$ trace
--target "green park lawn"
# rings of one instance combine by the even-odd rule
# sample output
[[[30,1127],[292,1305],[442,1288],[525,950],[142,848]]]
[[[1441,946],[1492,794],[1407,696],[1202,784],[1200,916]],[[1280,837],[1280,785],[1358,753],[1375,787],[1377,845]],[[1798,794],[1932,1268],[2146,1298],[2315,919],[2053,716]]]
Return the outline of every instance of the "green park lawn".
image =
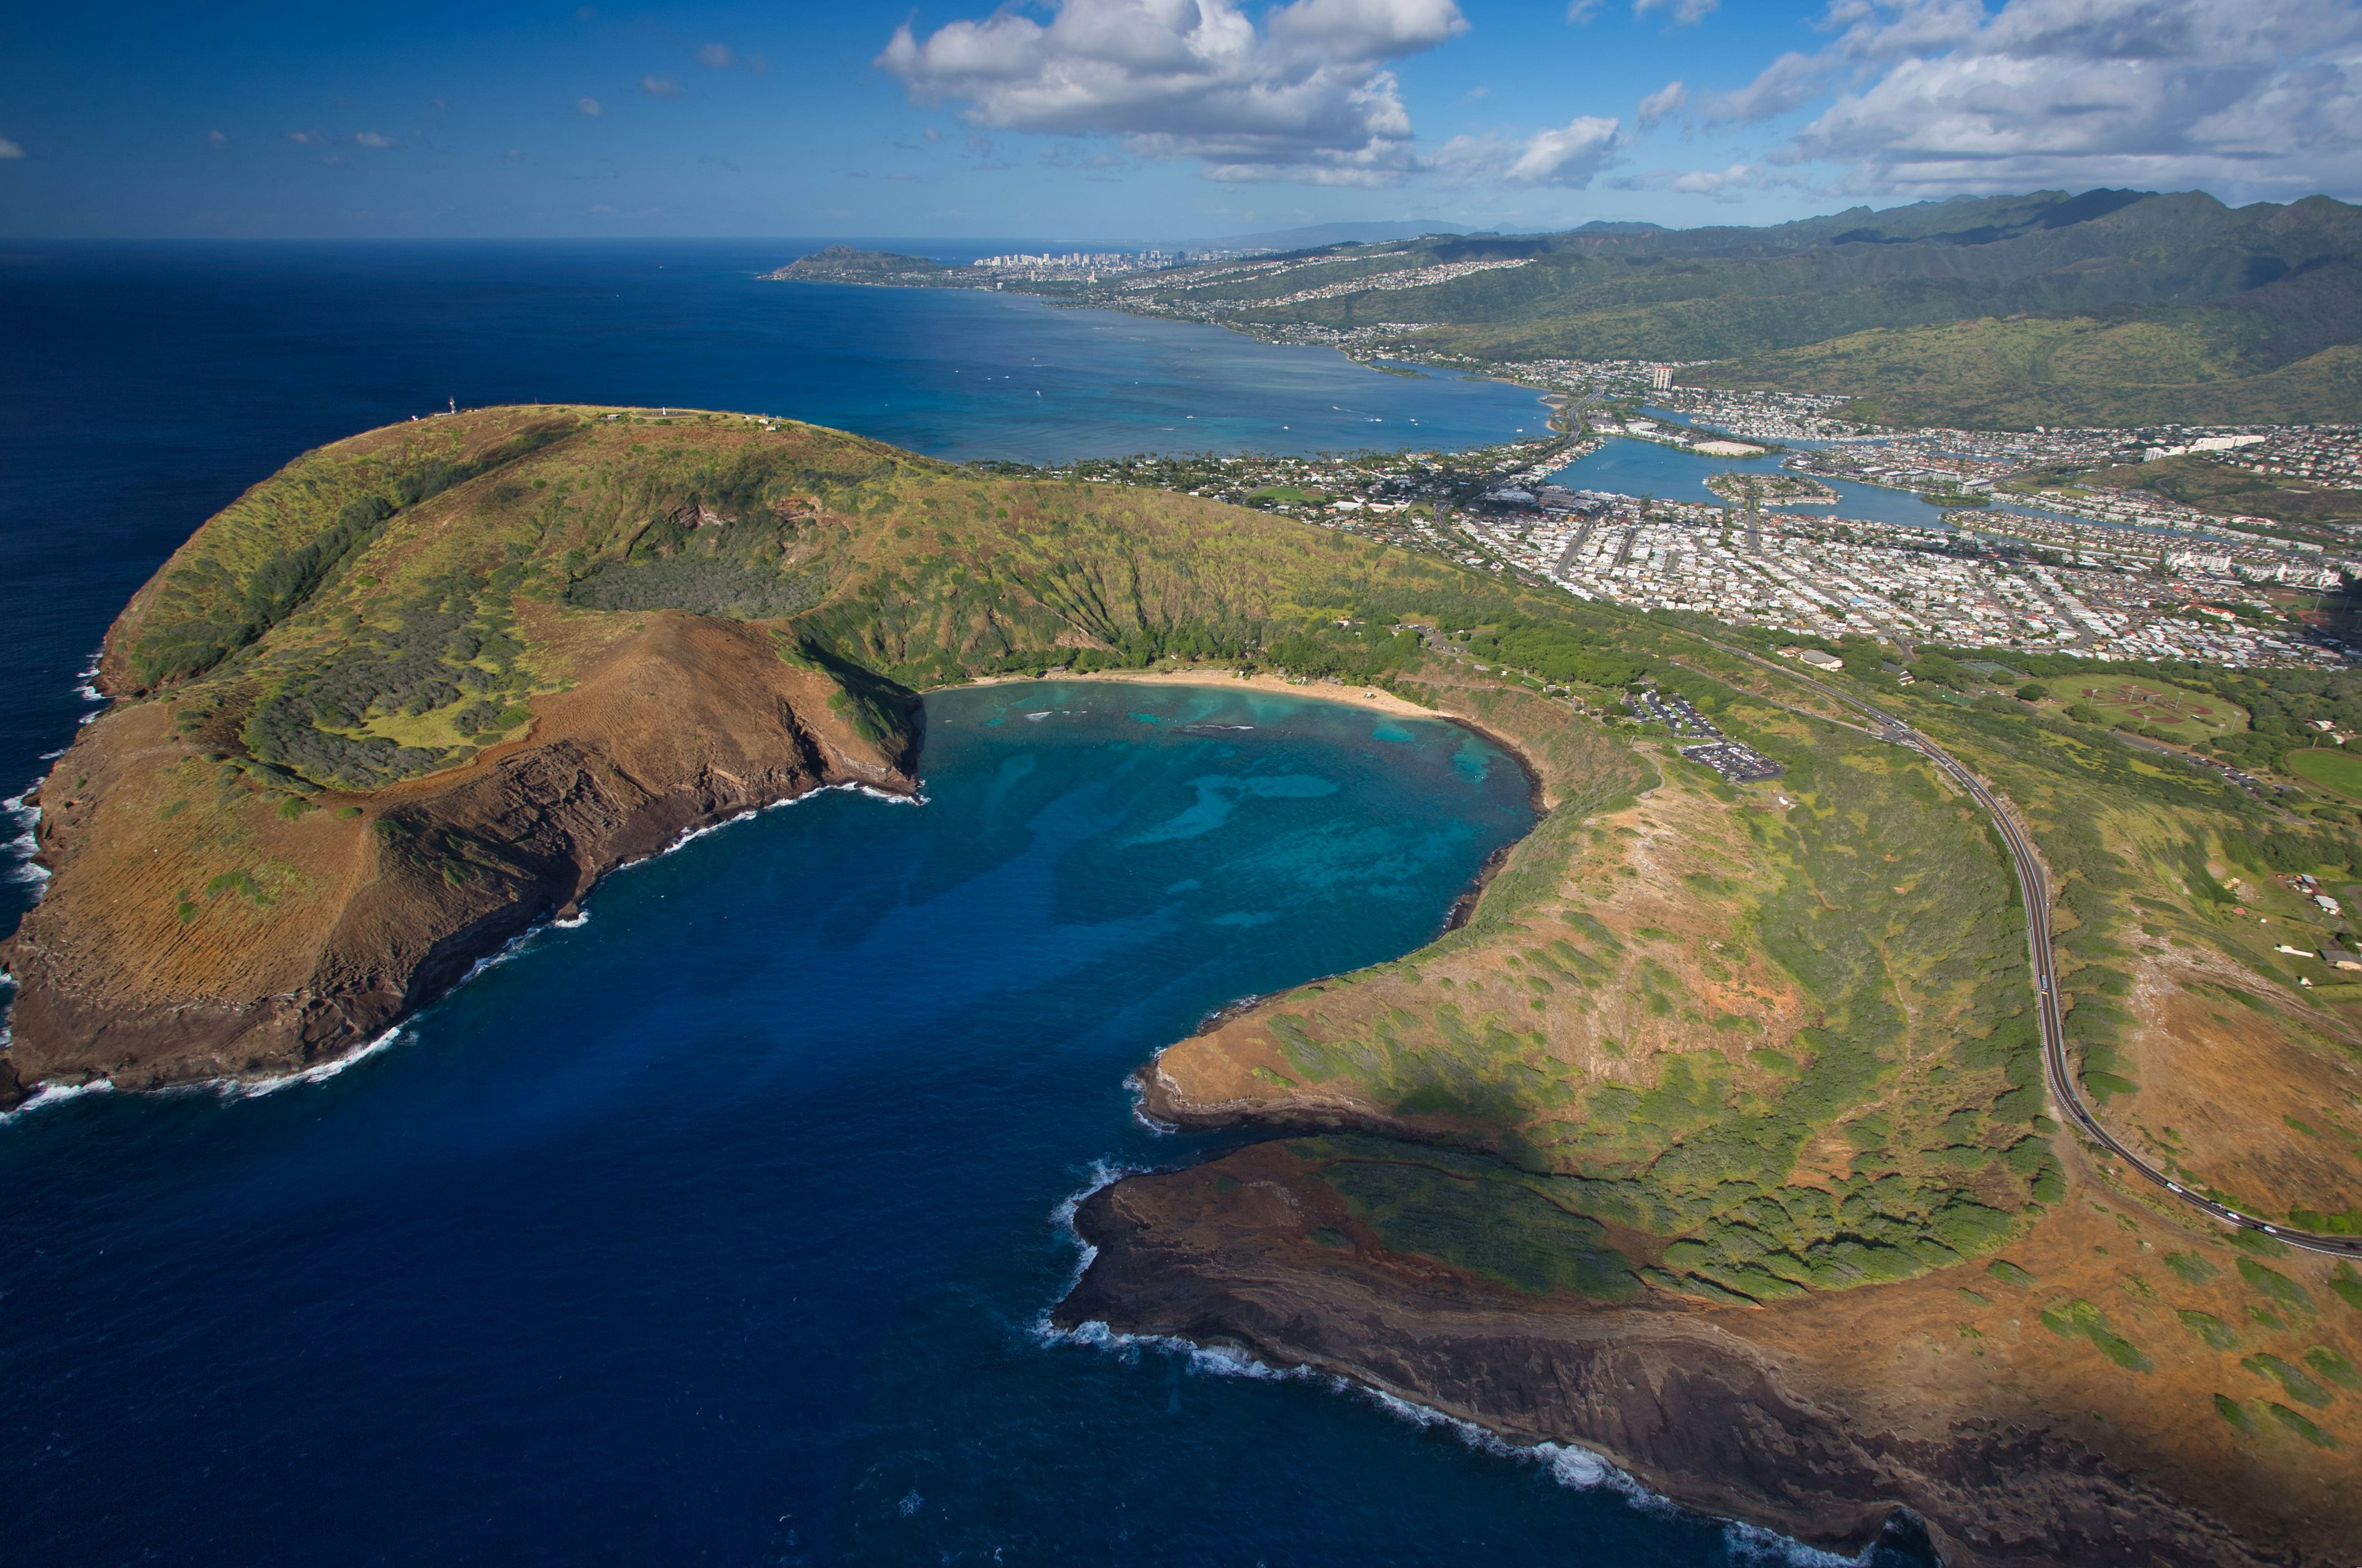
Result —
[[[2362,800],[2362,757],[2343,749],[2323,747],[2290,753],[2287,759],[2288,768],[2299,777],[2356,800]]]
[[[2058,695],[2070,701],[2081,701],[2100,710],[2112,724],[2146,725],[2163,731],[2186,744],[2198,744],[2225,734],[2245,732],[2250,717],[2239,704],[2158,681],[2067,677],[2052,684]]]

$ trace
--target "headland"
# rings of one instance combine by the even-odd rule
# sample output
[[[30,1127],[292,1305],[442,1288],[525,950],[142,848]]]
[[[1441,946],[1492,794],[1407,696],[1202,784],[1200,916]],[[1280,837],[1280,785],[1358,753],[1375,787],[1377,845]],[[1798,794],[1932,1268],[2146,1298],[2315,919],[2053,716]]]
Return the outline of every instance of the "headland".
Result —
[[[42,784],[41,852],[55,878],[7,952],[21,987],[9,1059],[20,1086],[104,1077],[133,1087],[281,1072],[335,1056],[412,1010],[610,869],[707,823],[834,782],[912,787],[919,690],[989,679],[1232,679],[1479,727],[1523,758],[1547,814],[1500,862],[1465,920],[1412,955],[1265,998],[1162,1052],[1142,1073],[1153,1115],[1281,1136],[1101,1190],[1076,1217],[1098,1254],[1058,1314],[1333,1369],[1509,1434],[1588,1444],[1677,1499],[1849,1547],[1921,1518],[1948,1562],[2334,1562],[2362,1520],[2353,1468],[2362,1286],[2350,1266],[2214,1230],[2134,1185],[2049,1114],[2025,962],[2027,922],[2052,929],[2085,1087],[2112,1089],[2126,1135],[2158,1140],[2191,1182],[2241,1183],[2251,1212],[2336,1211],[2351,1199],[2342,1145],[2279,1125],[2282,1085],[2333,1127],[2362,1036],[2354,997],[2281,984],[2268,937],[2212,897],[2260,841],[2328,876],[2347,845],[2226,781],[2168,773],[2029,702],[1903,697],[1916,724],[2005,790],[2055,873],[2056,908],[2025,911],[1983,813],[1924,757],[1867,732],[1816,689],[1664,617],[1564,598],[1493,572],[1195,496],[958,468],[795,423],[706,411],[492,409],[374,432],[306,454],[209,521],[134,599],[109,635],[99,683],[112,700]],[[2236,1053],[2214,1118],[2150,1126],[2128,1067]],[[1748,745],[1775,771],[1741,778],[1692,755],[1705,735]]]

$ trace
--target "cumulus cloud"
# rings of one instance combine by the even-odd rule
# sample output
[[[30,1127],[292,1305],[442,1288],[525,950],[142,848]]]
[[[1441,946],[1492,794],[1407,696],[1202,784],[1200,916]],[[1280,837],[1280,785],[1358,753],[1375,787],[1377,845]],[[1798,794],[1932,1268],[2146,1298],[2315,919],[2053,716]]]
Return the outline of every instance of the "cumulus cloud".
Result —
[[[1648,131],[1687,105],[1688,94],[1684,83],[1678,79],[1641,99],[1635,117],[1640,129]]]
[[[292,130],[285,133],[286,139],[300,144],[311,144],[319,142],[322,138],[319,133],[306,130]]]
[[[645,94],[665,98],[681,97],[683,90],[678,81],[670,77],[662,77],[651,74],[643,76],[639,86]]]
[[[1825,93],[1836,62],[1826,57],[1791,51],[1779,56],[1747,86],[1729,93],[1709,96],[1701,105],[1705,119],[1711,124],[1754,123],[1794,111]]]
[[[394,139],[374,130],[364,130],[355,134],[352,139],[359,146],[374,149],[388,149],[398,145]]]
[[[701,48],[697,55],[699,61],[710,69],[727,70],[734,62],[734,57],[733,51],[725,45],[719,43],[708,43]]]
[[[1761,183],[1754,167],[1743,162],[1735,162],[1719,171],[1690,171],[1676,174],[1667,182],[1666,188],[1676,192],[1720,196]]]
[[[26,158],[27,154],[19,144],[6,137],[0,137],[0,160],[18,160]]]
[[[1578,116],[1563,127],[1546,129],[1523,139],[1496,136],[1453,138],[1438,151],[1433,167],[1447,177],[1466,183],[1498,182],[1523,186],[1553,186],[1581,190],[1590,184],[1619,146],[1618,122],[1611,117]]]
[[[874,63],[900,79],[917,102],[964,101],[968,119],[985,127],[1043,134],[1118,136],[1138,157],[1198,160],[1213,178],[1368,185],[1392,182],[1415,167],[1409,119],[1387,63],[1434,47],[1467,29],[1455,0],[1296,0],[1264,12],[1260,26],[1233,0],[1057,0],[1047,24],[1006,7],[982,21],[953,21],[922,40],[905,22]]]
[[[578,113],[590,117],[599,117],[602,113],[602,106],[596,98],[586,95],[577,99],[574,106]]]
[[[1623,190],[1667,191],[1708,197],[1718,202],[1732,203],[1740,200],[1743,193],[1780,186],[1799,186],[1806,182],[1798,175],[1747,162],[1733,162],[1719,170],[1694,170],[1657,169],[1640,174],[1617,177],[1606,181],[1607,185]]]
[[[1673,26],[1680,27],[1694,26],[1719,7],[1719,0],[1635,0],[1634,13],[1637,19],[1659,9],[1669,10]]]
[[[1565,21],[1571,25],[1581,25],[1589,23],[1604,6],[1604,0],[1570,0],[1565,14]]]
[[[1973,0],[1834,0],[1823,25],[1838,36],[1816,57],[1786,57],[1726,105],[1727,119],[1762,118],[1805,103],[1809,74],[1838,86],[1836,99],[1776,156],[1788,162],[1824,160],[1846,167],[1846,183],[1860,190],[1927,195],[2060,185],[2202,186],[2236,199],[2362,186],[2362,9],[2345,0],[2012,0],[1990,13]]]

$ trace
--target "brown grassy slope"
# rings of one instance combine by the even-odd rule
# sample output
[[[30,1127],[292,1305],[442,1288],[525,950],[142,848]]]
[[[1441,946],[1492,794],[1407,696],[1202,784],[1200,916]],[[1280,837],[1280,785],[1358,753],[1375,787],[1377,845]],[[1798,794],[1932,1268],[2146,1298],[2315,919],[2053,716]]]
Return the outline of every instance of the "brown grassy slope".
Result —
[[[2011,1281],[1970,1264],[1897,1284],[1748,1309],[1686,1307],[1652,1296],[1623,1307],[1526,1296],[1425,1257],[1394,1253],[1347,1211],[1289,1144],[1262,1143],[1196,1168],[1122,1182],[1087,1203],[1079,1224],[1100,1253],[1058,1320],[1242,1344],[1277,1364],[1322,1365],[1523,1440],[1573,1441],[1599,1450],[1661,1494],[1852,1551],[1898,1504],[1926,1517],[1948,1564],[2342,1564],[2362,1513],[2362,1397],[2309,1368],[2308,1353],[2362,1365],[2362,1314],[2334,1295],[2320,1261],[2254,1258],[2112,1192],[2076,1157],[2068,1198],[2007,1251]],[[2242,1259],[2302,1291],[2312,1309],[2291,1312],[2240,1274]],[[2290,1395],[2263,1357],[2311,1377],[2325,1405]],[[2080,1327],[2089,1321],[2125,1348],[2124,1365]],[[2169,1253],[2205,1280],[2193,1286],[2164,1261]],[[2323,1447],[2272,1406],[2317,1431]]]
[[[1763,946],[1768,888],[1794,882],[1844,897],[1847,919],[1818,940],[1874,939],[1889,956],[1887,991],[1915,1015],[1869,1099],[1798,1150],[1783,1191],[1948,1169],[1992,1088],[1948,1054],[1963,994],[1943,988],[1945,947],[1973,931],[1981,895],[1970,863],[1918,865],[1946,807],[1898,797],[1783,856],[1779,840],[1735,829],[1778,790],[1826,816],[1827,770],[1743,791],[1716,790],[1668,756],[1663,786],[1589,816],[1553,857],[1548,823],[1522,845],[1468,929],[1400,962],[1283,994],[1165,1051],[1148,1073],[1150,1110],[1197,1122],[1260,1121],[1332,1134],[1258,1144],[1198,1168],[1120,1182],[1087,1204],[1079,1224],[1100,1253],[1059,1320],[1242,1343],[1276,1361],[1326,1365],[1515,1435],[1590,1442],[1676,1497],[1851,1548],[1898,1502],[1933,1519],[1948,1562],[2333,1562],[2362,1518],[2352,1455],[2362,1442],[2362,1392],[2338,1380],[2362,1363],[2362,1281],[2321,1259],[2238,1252],[2223,1233],[2112,1177],[2068,1136],[2046,1139],[2063,1169],[2057,1192],[2025,1205],[1999,1246],[1895,1282],[1810,1286],[1753,1304],[1680,1278],[1671,1232],[1584,1203],[1608,1187],[1531,1171],[1612,1177],[1637,1151],[1581,1137],[1596,1090],[1718,1061],[1746,1104],[1777,1081],[1751,1049],[1804,1056],[1826,1001]],[[2280,1122],[2287,1103],[2348,1080],[2352,1034],[2335,1010],[2270,999],[2247,933],[2282,928],[2224,925],[2192,896],[2174,846],[2215,824],[2200,811],[2088,787],[2028,734],[2006,770],[1993,745],[1977,747],[2047,835],[2066,813],[2089,834],[2091,854],[2057,859],[2073,1028],[2095,1044],[2120,977],[2137,1024],[2120,1043],[2141,1089],[2114,1101],[2114,1125],[2168,1115],[2189,1165],[2294,1203],[2337,1183],[2342,1165]],[[1722,721],[1781,756],[1783,714],[1738,702]],[[1631,1286],[1549,1249],[1613,1247],[1647,1282]],[[1607,1220],[1584,1243],[1576,1220],[1537,1225],[1536,1193]],[[1672,1125],[1660,1194],[1676,1194],[1696,1129]],[[1559,938],[1602,967],[1535,966]],[[2145,940],[2133,913],[2155,922],[2172,901],[2170,941]],[[1933,929],[1935,963],[1911,957],[1914,927]],[[2011,941],[2010,985],[2025,989],[2023,950]],[[1551,886],[1518,886],[1518,855]],[[1474,1028],[1489,1012],[1520,1041]],[[1495,1165],[1437,1145],[1495,1151]]]
[[[56,874],[12,944],[8,960],[20,983],[11,1060],[24,1082],[105,1075],[130,1088],[201,1077],[285,1071],[341,1052],[426,999],[501,941],[578,897],[607,867],[658,849],[685,829],[833,780],[909,787],[907,749],[862,737],[828,706],[835,683],[780,661],[766,637],[728,624],[666,614],[593,655],[570,690],[537,699],[532,731],[459,767],[361,798],[331,793],[293,821],[175,735],[164,703],[129,705],[91,724],[52,775],[41,826],[41,851]]]
[[[304,455],[207,522],[135,597],[109,635],[100,679],[117,705],[83,734],[43,786],[43,854],[57,872],[48,899],[11,943],[8,964],[25,988],[15,1015],[15,1073],[27,1081],[107,1074],[132,1083],[282,1068],[337,1051],[401,1015],[526,922],[574,897],[602,868],[696,822],[840,778],[908,782],[910,685],[961,679],[1065,648],[1248,652],[1272,622],[1324,624],[1338,605],[1443,588],[1516,597],[1473,574],[1281,519],[1159,491],[974,474],[836,431],[734,414],[537,407],[488,410],[378,430]]]

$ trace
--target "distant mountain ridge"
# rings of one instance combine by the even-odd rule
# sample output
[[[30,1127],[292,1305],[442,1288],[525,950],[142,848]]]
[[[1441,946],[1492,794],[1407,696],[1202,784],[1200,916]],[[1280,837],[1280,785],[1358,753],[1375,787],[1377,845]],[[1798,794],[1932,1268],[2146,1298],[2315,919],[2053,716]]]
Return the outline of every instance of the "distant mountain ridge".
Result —
[[[1560,358],[1713,361],[1683,380],[1854,393],[1884,416],[1910,422],[1974,424],[2362,420],[2362,210],[2326,196],[2233,208],[2203,193],[2098,190],[1952,199],[1878,211],[1866,206],[1770,227],[1664,228],[1605,223],[1551,235],[1436,237],[1343,251],[1335,267],[1189,291],[1199,315],[1246,327],[1425,323],[1406,343],[1502,362]],[[1418,289],[1322,289],[1378,272],[1482,259],[1527,263],[1458,275]]]

